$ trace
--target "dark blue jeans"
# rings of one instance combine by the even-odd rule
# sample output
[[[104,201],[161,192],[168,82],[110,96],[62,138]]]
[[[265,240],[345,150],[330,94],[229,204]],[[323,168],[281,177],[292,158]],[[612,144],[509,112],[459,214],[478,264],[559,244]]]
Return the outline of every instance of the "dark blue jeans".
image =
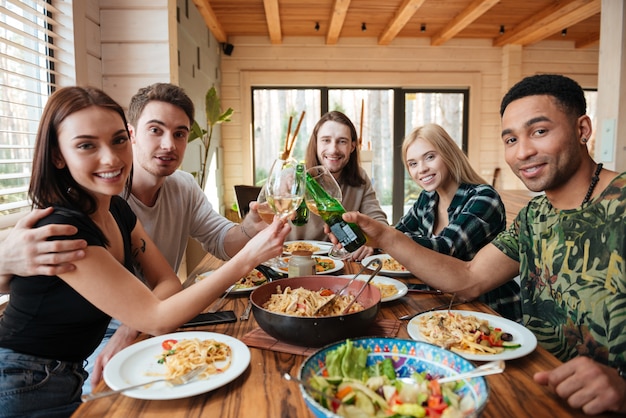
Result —
[[[81,387],[87,375],[81,364],[47,359],[20,353],[4,348],[0,348],[0,417],[69,417],[81,403]]]

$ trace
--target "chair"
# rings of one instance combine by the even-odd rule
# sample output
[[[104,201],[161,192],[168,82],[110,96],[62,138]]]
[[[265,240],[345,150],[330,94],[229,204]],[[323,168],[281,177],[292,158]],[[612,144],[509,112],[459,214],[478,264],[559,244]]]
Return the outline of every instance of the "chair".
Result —
[[[236,201],[238,209],[238,214],[242,220],[249,211],[249,206],[250,202],[256,200],[261,190],[261,186],[239,185],[234,185],[234,189]]]

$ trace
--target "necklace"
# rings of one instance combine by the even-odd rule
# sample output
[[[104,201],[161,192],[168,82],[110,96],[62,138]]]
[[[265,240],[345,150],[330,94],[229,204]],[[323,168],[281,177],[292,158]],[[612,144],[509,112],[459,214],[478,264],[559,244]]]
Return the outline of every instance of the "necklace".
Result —
[[[598,163],[595,171],[593,176],[592,177],[590,185],[586,194],[581,204],[582,205],[583,205],[589,201],[594,190],[599,180],[599,174],[602,169],[603,163]]]

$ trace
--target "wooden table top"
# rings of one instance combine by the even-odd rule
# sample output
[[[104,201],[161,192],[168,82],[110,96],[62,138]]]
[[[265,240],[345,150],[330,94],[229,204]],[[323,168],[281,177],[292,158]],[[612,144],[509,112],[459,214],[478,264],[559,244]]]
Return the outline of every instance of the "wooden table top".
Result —
[[[85,403],[73,414],[73,418],[96,417],[164,417],[173,418],[209,416],[215,417],[294,418],[313,418],[300,393],[297,383],[285,381],[282,375],[287,372],[297,377],[305,356],[250,347],[251,361],[246,371],[232,382],[210,392],[183,399],[169,400],[141,400],[119,395],[103,398]],[[533,353],[519,359],[508,360],[505,373],[486,377],[490,390],[488,405],[481,416],[487,418],[500,418],[506,416],[521,418],[585,417],[581,410],[574,410],[547,389],[534,383],[533,374],[538,371],[551,369],[559,365],[560,361],[539,346]],[[396,320],[401,316],[435,307],[450,301],[450,296],[410,293],[397,300],[382,304],[378,319]],[[202,327],[194,329],[226,334],[241,340],[246,334],[258,327],[252,314],[250,320]],[[233,309],[239,318],[246,306],[248,294],[230,297],[224,309]],[[198,272],[208,271],[221,263],[208,255],[188,278],[193,279]],[[494,313],[487,305],[477,302],[458,305],[455,309],[469,310]],[[361,266],[356,263],[346,263],[345,269],[337,274],[355,274]],[[409,321],[401,321],[397,338],[410,339],[406,325]],[[102,382],[95,391],[108,390],[107,386]],[[405,281],[416,282],[414,278],[401,278]]]

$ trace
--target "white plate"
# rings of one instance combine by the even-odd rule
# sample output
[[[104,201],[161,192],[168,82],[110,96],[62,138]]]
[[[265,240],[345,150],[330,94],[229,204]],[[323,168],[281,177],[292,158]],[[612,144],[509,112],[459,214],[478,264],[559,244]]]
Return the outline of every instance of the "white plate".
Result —
[[[391,276],[409,277],[414,275],[408,271],[401,271],[381,269],[380,273],[384,275]],[[379,254],[378,255],[374,255],[364,258],[361,262],[362,265],[367,265],[371,260],[376,259],[386,260],[392,258],[389,254]]]
[[[256,269],[253,269],[259,271],[259,273],[265,277],[266,277],[266,281],[256,286],[240,288],[233,288],[230,292],[230,294],[234,294],[245,293],[251,292],[262,285],[268,282],[269,280],[262,272]],[[196,276],[195,281],[196,283],[201,280],[202,280],[212,274],[215,271],[206,271],[208,272],[201,273]]]
[[[472,354],[460,352],[455,352],[469,360],[479,361],[508,360],[522,357],[527,355],[534,351],[537,345],[537,340],[534,334],[522,325],[502,317],[497,316],[480,312],[453,310],[451,312],[458,313],[464,315],[471,315],[481,320],[487,320],[490,326],[497,328],[501,328],[503,332],[509,332],[513,337],[512,342],[519,343],[521,347],[514,349],[506,349],[502,353],[494,354]],[[407,330],[411,338],[415,340],[427,342],[422,336],[418,324],[419,318],[425,315],[430,315],[440,313],[446,313],[447,310],[427,312],[412,318],[407,326]]]
[[[340,260],[332,259],[326,256],[315,256],[312,258],[331,259],[335,263],[335,267],[331,269],[321,272],[316,273],[320,275],[325,275],[330,274],[336,272],[340,270],[344,267],[344,263]],[[275,270],[281,273],[288,273],[288,267],[283,268],[271,267]],[[280,257],[288,264],[290,256],[288,256],[286,257]]]
[[[288,241],[284,243],[285,246],[289,244],[297,243],[301,242],[306,243],[319,248],[319,250],[312,253],[315,255],[324,255],[328,253],[332,247],[332,243],[323,241],[301,240],[294,241]],[[287,255],[291,255],[291,253],[285,251],[284,254]]]
[[[407,295],[408,289],[406,285],[398,280],[395,279],[377,275],[372,279],[372,283],[378,283],[382,284],[393,285],[396,289],[396,293],[390,296],[381,299],[381,302],[387,302],[395,300]],[[357,278],[357,280],[368,281],[370,274],[360,274]],[[341,275],[340,277],[350,278],[354,277],[354,275]]]
[[[202,340],[211,339],[222,342],[230,346],[232,358],[230,367],[223,373],[210,376],[206,379],[196,380],[180,386],[171,386],[164,382],[156,383],[147,388],[143,388],[122,392],[127,396],[138,399],[157,400],[176,399],[188,397],[214,390],[234,380],[246,370],[250,362],[250,351],[244,343],[232,337],[218,333],[195,331],[178,332],[151,338],[132,345],[117,353],[105,366],[103,376],[107,385],[114,390],[158,379],[160,377],[147,374],[165,374],[165,365],[156,362],[163,349],[161,345],[164,340],[171,339],[181,340],[197,338]]]

